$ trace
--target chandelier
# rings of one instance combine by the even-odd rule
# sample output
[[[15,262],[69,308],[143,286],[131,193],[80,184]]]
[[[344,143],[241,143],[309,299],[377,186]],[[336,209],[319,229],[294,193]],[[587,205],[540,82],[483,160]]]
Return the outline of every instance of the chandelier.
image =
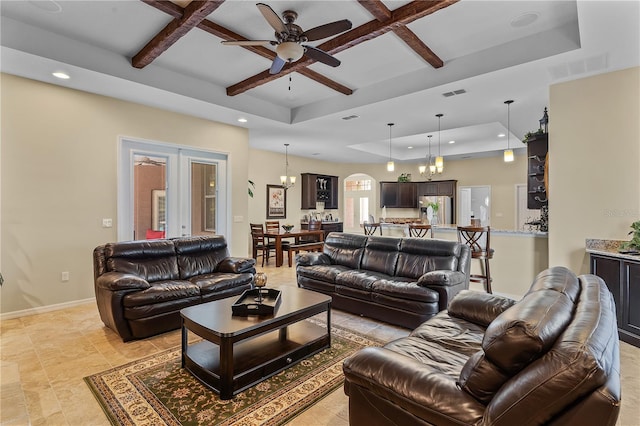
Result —
[[[288,148],[289,144],[287,142],[285,145],[284,143],[285,149],[285,174],[281,176],[280,177],[281,186],[286,190],[294,186],[295,185],[296,177],[294,176],[289,176],[289,172],[288,169],[289,165],[288,160]]]

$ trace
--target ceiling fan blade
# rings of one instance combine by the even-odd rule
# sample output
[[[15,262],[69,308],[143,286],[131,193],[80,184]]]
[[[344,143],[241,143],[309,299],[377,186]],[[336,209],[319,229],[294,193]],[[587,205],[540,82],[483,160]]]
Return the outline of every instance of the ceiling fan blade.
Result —
[[[224,45],[243,46],[266,46],[271,44],[272,42],[269,40],[239,40],[237,41],[223,41],[220,43]]]
[[[277,33],[289,33],[284,23],[271,7],[265,4],[261,3],[257,3],[256,5],[268,23],[274,28]]]
[[[286,62],[278,56],[276,56],[273,61],[271,68],[270,67],[269,73],[273,75],[277,74],[281,71],[284,66]]]
[[[302,35],[302,37],[306,37],[308,41],[314,41],[326,38],[340,33],[348,30],[352,28],[352,23],[348,20],[343,20],[337,21],[319,26],[306,31]]]
[[[341,63],[339,60],[325,52],[312,46],[304,45],[305,51],[305,55],[312,59],[330,66],[335,67],[339,66]]]

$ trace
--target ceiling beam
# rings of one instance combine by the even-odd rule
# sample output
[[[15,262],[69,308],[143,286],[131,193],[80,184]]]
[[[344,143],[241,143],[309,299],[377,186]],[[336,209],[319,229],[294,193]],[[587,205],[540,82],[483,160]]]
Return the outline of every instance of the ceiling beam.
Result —
[[[196,25],[200,29],[224,40],[230,41],[235,40],[247,40],[245,37],[207,19],[204,19]],[[312,70],[306,68],[299,71],[300,74],[332,89],[346,95],[351,95],[353,90]],[[168,1],[158,0],[140,0],[145,3],[168,14],[177,19],[182,18],[185,9],[174,3]],[[276,54],[271,50],[262,46],[240,46],[271,61],[275,58]]]
[[[198,0],[194,0],[184,8],[181,17],[175,18],[150,41],[132,59],[132,65],[137,68],[143,68],[149,64],[182,37],[199,24],[210,14],[218,8],[226,0],[210,0],[206,1]]]
[[[441,0],[429,1],[415,0],[393,11],[391,19],[381,22],[375,19],[325,42],[317,47],[321,50],[333,55],[367,41],[378,37],[388,32],[422,18],[458,2],[460,0]],[[271,75],[267,70],[246,79],[227,88],[227,95],[233,96],[267,83],[292,72],[297,72],[315,62],[307,58],[298,61],[282,70],[279,74]]]
[[[405,26],[404,25],[393,28],[393,32],[399,37],[413,50],[428,63],[435,68],[439,68],[443,66],[443,62],[415,33]],[[381,0],[358,0],[359,3],[366,9],[379,21],[383,22],[392,18],[392,13]]]

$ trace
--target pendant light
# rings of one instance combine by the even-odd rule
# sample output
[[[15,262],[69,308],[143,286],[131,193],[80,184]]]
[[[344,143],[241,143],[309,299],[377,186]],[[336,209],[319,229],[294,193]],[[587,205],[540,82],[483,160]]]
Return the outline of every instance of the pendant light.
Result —
[[[280,177],[281,185],[285,190],[290,188],[294,186],[296,181],[296,177],[294,176],[288,176],[289,171],[288,170],[289,165],[288,160],[288,148],[289,144],[287,142],[285,145],[284,143],[285,149],[285,174],[281,176]]]
[[[442,173],[444,165],[443,158],[441,155],[440,147],[441,145],[441,117],[444,115],[440,113],[441,114],[436,114],[436,117],[438,117],[438,134],[439,138],[438,143],[438,155],[435,160],[435,165],[437,173]]]
[[[389,160],[387,163],[387,171],[392,172],[394,171],[395,167],[393,160],[392,162],[391,151],[391,130],[394,123],[388,123],[389,129]]]
[[[419,170],[421,175],[427,174],[427,168],[428,170],[428,179],[431,180],[432,175],[436,174],[436,167],[433,161],[433,157],[431,151],[431,141],[432,135],[428,135],[428,155],[426,158],[426,164],[419,166]]]
[[[514,155],[513,151],[510,147],[510,104],[514,102],[513,100],[508,100],[504,102],[507,106],[508,113],[507,128],[507,139],[508,145],[506,150],[504,150],[503,156],[504,162],[513,162],[514,160]]]

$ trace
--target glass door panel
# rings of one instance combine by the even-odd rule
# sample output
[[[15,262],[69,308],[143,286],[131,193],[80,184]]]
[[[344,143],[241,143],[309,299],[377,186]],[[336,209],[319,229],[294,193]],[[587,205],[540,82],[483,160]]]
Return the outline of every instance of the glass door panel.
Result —
[[[216,233],[217,187],[217,168],[216,164],[202,163],[193,161],[191,164],[191,235],[200,235]]]
[[[133,159],[134,163],[133,170],[134,179],[133,196],[133,239],[156,239],[165,238],[166,222],[166,210],[167,162],[165,157],[152,157],[141,154],[135,154]]]

